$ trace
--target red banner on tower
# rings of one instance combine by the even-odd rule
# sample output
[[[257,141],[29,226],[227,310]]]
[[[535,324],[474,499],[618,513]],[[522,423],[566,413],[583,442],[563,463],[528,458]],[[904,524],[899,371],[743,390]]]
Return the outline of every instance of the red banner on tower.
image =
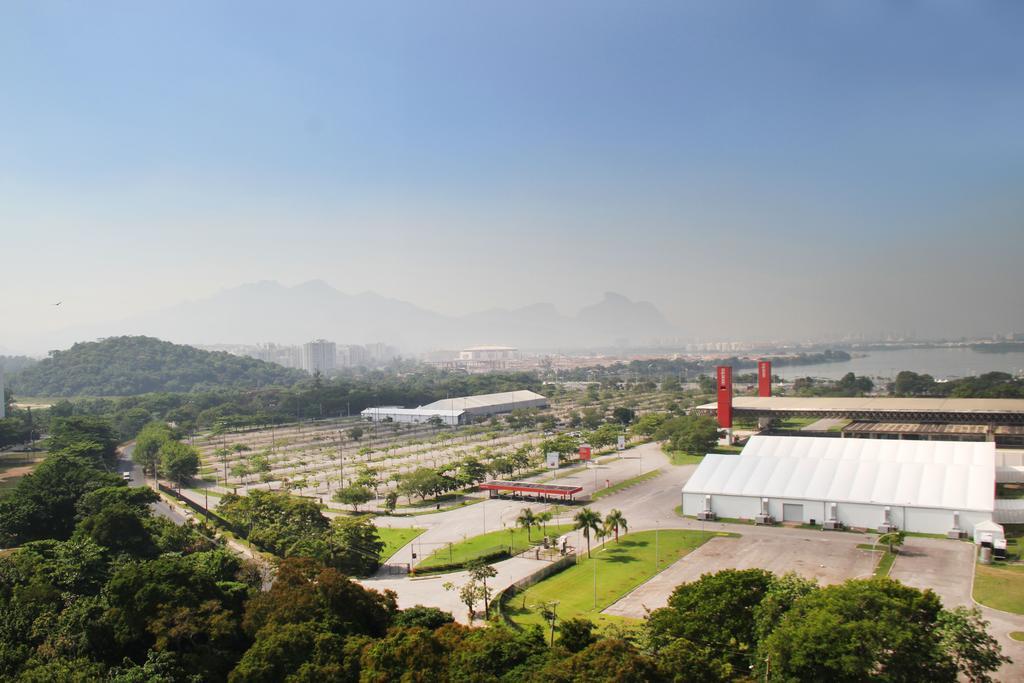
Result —
[[[716,371],[717,379],[717,415],[719,427],[726,428],[732,428],[732,397],[733,393],[732,388],[732,370],[731,366],[718,366]]]
[[[770,397],[772,386],[772,361],[762,360],[758,362],[758,397]]]

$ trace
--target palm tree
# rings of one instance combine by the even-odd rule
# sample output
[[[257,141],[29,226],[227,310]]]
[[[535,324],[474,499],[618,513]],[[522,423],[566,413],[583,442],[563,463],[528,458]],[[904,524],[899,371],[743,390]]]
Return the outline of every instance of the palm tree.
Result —
[[[527,529],[528,537],[528,541],[532,541],[531,532],[532,527],[538,523],[537,518],[531,509],[527,508],[523,508],[516,521],[517,525]]]
[[[574,516],[575,529],[581,529],[587,541],[588,551],[588,557],[591,557],[590,538],[590,531],[599,532],[601,528],[602,519],[599,513],[590,509],[589,507],[584,507]]]
[[[555,514],[550,510],[545,511],[535,515],[536,522],[542,526],[543,532],[546,537],[546,524],[552,520]]]
[[[628,531],[628,523],[622,512],[617,509],[612,509],[607,515],[605,520],[608,525],[614,532],[616,544],[618,543],[619,537],[619,533],[620,527],[624,533]]]

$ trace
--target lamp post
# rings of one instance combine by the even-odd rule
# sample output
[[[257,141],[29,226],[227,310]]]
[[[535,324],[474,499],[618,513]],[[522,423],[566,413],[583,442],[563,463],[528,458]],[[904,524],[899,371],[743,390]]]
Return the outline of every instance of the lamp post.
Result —
[[[660,567],[660,549],[659,542],[660,522],[656,522],[656,572]]]

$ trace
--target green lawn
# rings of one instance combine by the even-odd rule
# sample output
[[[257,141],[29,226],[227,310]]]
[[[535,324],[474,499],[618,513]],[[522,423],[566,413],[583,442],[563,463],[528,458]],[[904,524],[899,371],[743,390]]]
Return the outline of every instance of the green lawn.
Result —
[[[685,465],[698,464],[703,460],[703,456],[699,455],[694,455],[680,451],[666,451],[666,455],[670,458],[670,462],[674,465],[679,466]]]
[[[526,530],[521,528],[510,528],[479,535],[451,545],[438,548],[416,567],[422,569],[438,565],[466,562],[476,558],[509,547],[510,542],[515,553],[525,550],[533,543],[539,542],[544,532],[539,528],[534,528],[530,533],[529,538]],[[559,525],[547,524],[547,535],[553,537],[559,536],[572,529],[572,524]]]
[[[702,461],[705,454],[695,454],[682,451],[676,451],[663,448],[663,452],[669,457],[671,463],[678,466],[695,464],[699,464]],[[731,454],[738,453],[743,449],[739,446],[732,445],[724,446],[719,445],[709,451],[710,453],[723,454]]]
[[[879,560],[874,571],[874,576],[879,577],[887,577],[897,557],[897,553],[890,553],[887,545],[883,544],[876,545],[872,544],[858,544],[857,548],[874,552],[880,553]]]
[[[628,479],[596,492],[591,499],[596,500],[611,495],[622,490],[652,479],[662,474],[662,470],[653,470],[644,474]]]
[[[996,495],[999,498],[1014,499],[1019,499],[1024,498],[1024,484],[1018,483],[996,483]]]
[[[822,418],[812,417],[803,418],[799,417],[791,417],[774,422],[773,428],[777,430],[798,430],[817,421]]]
[[[587,559],[585,548],[581,553],[579,563],[545,580],[510,598],[505,610],[516,623],[524,625],[544,623],[539,611],[541,603],[558,600],[557,613],[560,620],[581,616],[589,618],[602,628],[610,624],[634,621],[599,613],[604,609],[712,537],[732,534],[677,530],[666,530],[657,533],[657,545],[655,531],[638,532],[622,536],[619,543],[612,541],[593,553],[593,559]],[[594,606],[594,578],[595,564],[597,577],[597,607]],[[655,567],[656,544],[660,563]]]
[[[394,555],[399,549],[424,532],[427,529],[419,528],[394,528],[378,527],[378,534],[380,538],[384,543],[384,547],[381,552],[381,561],[385,561]]]
[[[978,564],[976,569],[973,593],[975,600],[989,607],[1018,614],[1024,614],[1024,565],[984,565]]]

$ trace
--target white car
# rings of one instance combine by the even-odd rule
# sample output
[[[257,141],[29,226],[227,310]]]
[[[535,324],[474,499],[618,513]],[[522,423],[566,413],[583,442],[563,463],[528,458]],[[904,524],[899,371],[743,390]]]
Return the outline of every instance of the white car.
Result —
[[[130,471],[126,471],[122,473],[122,477],[124,481],[132,481],[132,474]]]

